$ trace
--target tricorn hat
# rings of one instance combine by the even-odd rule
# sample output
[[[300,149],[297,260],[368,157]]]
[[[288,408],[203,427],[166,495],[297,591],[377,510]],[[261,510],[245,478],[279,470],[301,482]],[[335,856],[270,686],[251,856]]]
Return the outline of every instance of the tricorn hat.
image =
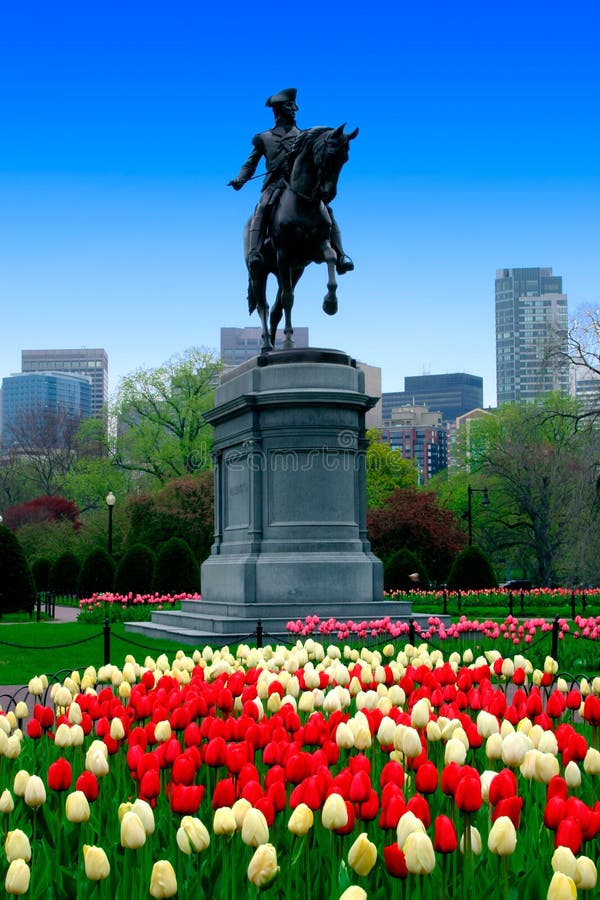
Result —
[[[287,88],[275,94],[268,98],[265,105],[268,107],[272,107],[277,104],[284,103],[291,101],[296,102],[297,90],[296,88]]]

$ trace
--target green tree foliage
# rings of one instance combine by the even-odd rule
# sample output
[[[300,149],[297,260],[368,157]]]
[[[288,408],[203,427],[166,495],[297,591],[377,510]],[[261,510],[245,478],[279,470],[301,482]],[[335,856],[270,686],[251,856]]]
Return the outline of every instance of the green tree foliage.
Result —
[[[160,547],[157,557],[154,578],[154,590],[160,594],[173,594],[198,591],[200,584],[200,573],[198,564],[195,559],[190,547],[182,538],[172,537]]]
[[[202,562],[209,554],[213,538],[214,524],[214,480],[212,471],[206,471],[201,473],[171,480],[160,490],[155,493],[132,498],[129,503],[130,529],[127,541],[128,545],[139,543],[154,547],[171,537],[183,538],[190,546],[196,558]]]
[[[80,563],[77,557],[71,551],[64,551],[53,563],[50,571],[49,582],[49,589],[59,594],[76,594],[80,568]]]
[[[170,479],[209,468],[212,442],[212,428],[204,421],[203,414],[212,408],[215,385],[221,366],[212,353],[198,349],[191,349],[181,356],[174,356],[158,368],[145,370],[140,369],[122,380],[119,390],[115,413],[118,423],[118,435],[114,458],[119,466],[130,471],[146,474],[161,485]]]
[[[40,557],[40,558],[35,559],[31,567],[36,589],[38,592],[49,591],[49,580],[51,565],[51,561],[47,558]]]
[[[368,534],[375,554],[385,560],[400,548],[407,548],[418,554],[423,561],[432,579],[436,582],[444,582],[454,558],[466,542],[466,537],[456,517],[438,504],[436,496],[433,492],[422,488],[407,488],[396,490],[380,507],[368,513]]]
[[[497,587],[497,580],[491,564],[486,555],[476,546],[468,546],[458,554],[451,568],[447,584],[448,590],[483,590]]]
[[[367,508],[374,509],[381,506],[384,502],[396,489],[410,487],[417,484],[417,471],[413,462],[404,459],[400,451],[392,448],[381,441],[381,432],[376,429],[371,429],[366,433],[369,443],[366,453],[366,478]]]
[[[598,434],[596,429],[583,427],[577,416],[579,405],[572,399],[553,395],[537,403],[508,405],[473,424],[472,442],[477,446],[478,477],[489,489],[490,505],[486,513],[488,536],[484,546],[495,548],[496,555],[518,560],[522,571],[543,587],[558,582],[569,584],[584,577],[590,578],[599,576],[597,526],[600,509],[598,493]],[[482,536],[478,531],[478,544]]]
[[[142,544],[135,544],[128,549],[118,563],[115,578],[115,592],[122,594],[126,594],[130,592],[137,594],[144,594],[151,593],[153,589],[153,578],[156,561],[155,555],[150,548]]]
[[[80,597],[90,597],[96,593],[112,592],[115,576],[115,564],[113,558],[103,548],[96,548],[85,557],[81,565],[77,582],[77,592]]]
[[[384,563],[384,590],[389,591],[398,590],[407,592],[413,590],[426,588],[429,583],[429,577],[424,564],[417,554],[405,548],[401,548],[392,554]]]
[[[0,525],[0,613],[21,610],[33,611],[36,599],[36,591],[32,573],[26,558],[16,536],[5,525]]]

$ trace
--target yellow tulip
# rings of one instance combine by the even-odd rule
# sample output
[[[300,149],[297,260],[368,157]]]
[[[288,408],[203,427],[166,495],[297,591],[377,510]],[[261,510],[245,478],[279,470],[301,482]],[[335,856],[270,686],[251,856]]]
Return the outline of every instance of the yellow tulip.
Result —
[[[5,852],[7,860],[9,863],[17,859],[22,859],[27,863],[31,858],[31,849],[29,840],[26,834],[21,829],[16,829],[8,832],[5,842]]]
[[[314,820],[314,816],[312,810],[304,803],[299,803],[293,811],[288,822],[288,830],[297,836],[301,836],[306,835],[313,826]]]
[[[146,841],[146,833],[142,822],[138,815],[132,811],[128,811],[124,815],[121,821],[120,836],[121,845],[125,848],[130,849],[138,849],[144,845]]]
[[[488,849],[496,855],[501,857],[511,855],[514,851],[516,847],[517,841],[516,829],[511,819],[507,816],[499,816],[493,824],[488,837]]]
[[[344,827],[348,822],[348,813],[345,802],[342,796],[336,793],[332,793],[325,800],[321,814],[323,826],[328,830],[332,831]]]
[[[187,815],[182,818],[180,827],[177,832],[176,838],[177,844],[180,850],[187,855],[194,853],[199,853],[206,849],[210,843],[210,837],[208,831],[199,818]]]
[[[237,825],[234,813],[230,807],[220,807],[215,812],[213,822],[213,830],[216,835],[222,835],[229,836],[235,833],[237,829]]]
[[[60,748],[70,747],[72,744],[72,738],[71,727],[65,723],[63,721],[56,730],[55,737],[55,745]]]
[[[482,851],[482,842],[480,833],[475,826],[467,826],[469,830],[471,845],[471,850],[474,855],[480,855]],[[459,846],[460,852],[464,854],[465,850],[465,835],[464,832],[461,836]]]
[[[424,823],[414,815],[411,810],[403,814],[398,821],[396,834],[398,846],[402,849],[410,833],[418,831],[424,834],[425,830]]]
[[[250,802],[245,798],[242,797],[236,800],[231,808],[235,818],[236,826],[238,831],[241,831],[244,819],[251,806]]]
[[[25,803],[32,808],[35,809],[39,808],[46,800],[46,791],[42,779],[36,775],[31,775],[27,781],[24,796]]]
[[[422,875],[431,873],[435,867],[435,855],[433,845],[429,836],[425,833],[418,831],[414,831],[408,835],[402,849],[404,853],[407,869],[411,874]]]
[[[352,885],[346,889],[340,897],[339,900],[367,900],[367,894],[365,890],[358,886]]]
[[[241,834],[242,840],[246,845],[253,847],[257,847],[268,842],[269,836],[269,830],[266,818],[262,812],[256,808],[252,808],[247,811],[243,821]]]
[[[149,803],[137,797],[130,810],[139,817],[141,821],[147,836],[153,834],[155,829],[155,823],[153,810]]]
[[[247,875],[249,881],[258,887],[268,884],[277,874],[279,870],[277,863],[277,856],[275,847],[269,843],[263,843],[257,847],[248,866]]]
[[[30,870],[26,862],[22,859],[16,859],[11,862],[6,873],[5,884],[5,889],[8,894],[17,895],[23,895],[28,891],[30,880]]]
[[[348,857],[348,863],[353,870],[360,876],[366,875],[371,871],[377,860],[377,846],[369,840],[366,833],[362,832],[356,839],[349,850]]]
[[[575,880],[577,865],[577,861],[575,856],[571,849],[565,846],[558,846],[555,850],[551,862],[552,868],[554,872],[559,872]]]
[[[175,873],[172,864],[167,860],[158,860],[153,866],[149,891],[151,896],[155,898],[169,898],[174,896],[177,892],[177,882]]]
[[[92,845],[84,845],[83,848],[85,872],[87,878],[94,881],[99,881],[107,878],[110,873],[110,865],[108,859],[104,850],[100,847]]]
[[[577,900],[577,889],[575,883],[572,878],[560,872],[555,872],[550,883],[547,894],[547,900]]]
[[[27,705],[24,701],[20,701],[16,704],[14,713],[17,719],[26,719],[29,715],[29,710]]]
[[[65,805],[66,817],[71,823],[77,823],[88,822],[90,815],[90,810],[88,801],[86,795],[81,791],[74,791],[67,796]]]
[[[170,739],[172,735],[171,727],[168,720],[163,720],[156,723],[155,728],[155,737],[156,741],[160,743],[164,743]]]
[[[597,871],[596,866],[591,858],[584,856],[577,857],[575,877],[574,879],[577,887],[582,890],[592,890],[596,887],[597,879]]]
[[[0,813],[4,813],[8,814],[14,810],[14,801],[10,791],[7,787],[0,796]]]

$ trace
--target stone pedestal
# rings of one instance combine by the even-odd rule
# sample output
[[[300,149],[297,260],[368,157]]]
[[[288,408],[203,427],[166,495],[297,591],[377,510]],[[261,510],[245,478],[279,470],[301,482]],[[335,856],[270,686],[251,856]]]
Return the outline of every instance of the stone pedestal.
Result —
[[[202,564],[201,583],[203,603],[294,605],[297,614],[318,614],[323,606],[344,615],[344,605],[366,604],[383,599],[382,564],[372,553],[366,535],[365,447],[365,412],[377,401],[364,393],[364,376],[350,357],[339,351],[310,348],[262,354],[222,376],[215,398],[215,407],[206,417],[215,429],[215,538],[210,558]]]

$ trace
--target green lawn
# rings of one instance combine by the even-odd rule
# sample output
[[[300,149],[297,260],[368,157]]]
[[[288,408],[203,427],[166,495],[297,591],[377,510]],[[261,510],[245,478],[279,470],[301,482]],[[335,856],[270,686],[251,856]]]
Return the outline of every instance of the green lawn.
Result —
[[[27,684],[31,677],[44,673],[53,674],[61,670],[83,669],[89,665],[99,666],[103,664],[104,639],[102,626],[73,623],[49,623],[25,621],[0,627],[0,685],[16,685]],[[153,640],[140,635],[126,633],[122,624],[112,624],[110,662],[122,666],[125,656],[130,652],[142,664],[147,655],[156,656],[165,651],[170,659],[176,651],[184,646],[176,642]],[[194,648],[189,646],[183,648],[191,654]]]

